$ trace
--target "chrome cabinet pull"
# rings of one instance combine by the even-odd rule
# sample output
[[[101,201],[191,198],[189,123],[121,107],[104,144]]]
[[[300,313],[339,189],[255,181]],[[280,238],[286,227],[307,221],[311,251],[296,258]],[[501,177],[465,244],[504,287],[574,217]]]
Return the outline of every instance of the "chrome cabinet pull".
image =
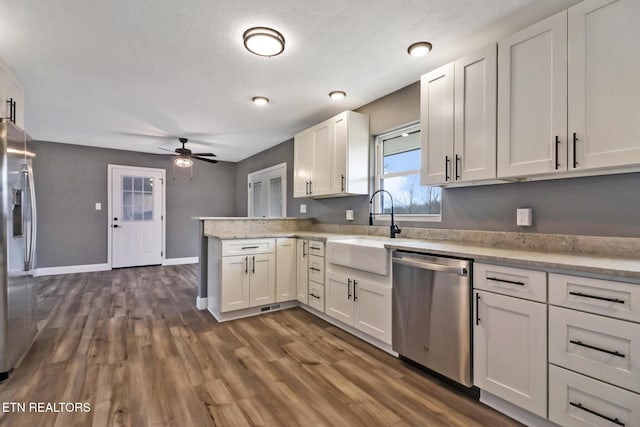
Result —
[[[259,246],[248,246],[240,248],[243,250],[252,249],[259,249]]]

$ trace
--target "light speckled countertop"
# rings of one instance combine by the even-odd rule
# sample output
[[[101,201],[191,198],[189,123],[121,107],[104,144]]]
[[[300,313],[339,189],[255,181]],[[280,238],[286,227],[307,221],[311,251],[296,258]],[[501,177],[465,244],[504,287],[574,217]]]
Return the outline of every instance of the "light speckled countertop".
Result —
[[[264,238],[293,237],[326,241],[341,238],[357,237],[385,241],[386,248],[430,253],[438,255],[454,256],[473,259],[477,262],[484,262],[515,265],[533,268],[564,272],[579,272],[604,276],[616,276],[640,284],[640,260],[632,258],[608,257],[599,255],[533,251],[525,250],[471,245],[460,243],[440,241],[432,241],[420,239],[391,239],[387,237],[346,234],[325,233],[309,231],[267,232],[261,233],[223,233],[206,236],[224,240]]]

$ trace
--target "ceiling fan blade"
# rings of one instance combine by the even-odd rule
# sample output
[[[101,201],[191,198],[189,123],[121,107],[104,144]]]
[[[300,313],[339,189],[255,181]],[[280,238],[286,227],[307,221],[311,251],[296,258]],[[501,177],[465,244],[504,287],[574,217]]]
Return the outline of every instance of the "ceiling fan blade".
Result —
[[[218,157],[215,154],[211,153],[192,153],[192,156],[201,156]]]
[[[174,150],[171,150],[160,147],[157,148],[164,151],[170,152],[174,154],[176,154]]]
[[[206,162],[213,163],[218,163],[218,161],[217,160],[209,159],[201,157],[196,156],[192,156],[191,158],[199,160]]]

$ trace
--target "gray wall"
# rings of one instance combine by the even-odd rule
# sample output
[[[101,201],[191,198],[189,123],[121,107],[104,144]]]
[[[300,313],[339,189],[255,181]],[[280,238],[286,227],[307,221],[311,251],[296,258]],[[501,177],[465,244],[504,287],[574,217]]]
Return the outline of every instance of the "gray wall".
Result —
[[[555,233],[631,237],[640,237],[640,173],[626,174],[520,183],[515,183],[448,189],[444,189],[442,195],[442,223],[406,223],[405,225],[419,227]],[[288,216],[299,216],[299,204],[307,203],[307,216],[314,217],[321,223],[348,224],[366,224],[368,220],[368,197],[362,196],[315,200],[309,199],[292,199],[292,181],[293,141],[287,141],[238,164],[236,179],[238,183],[247,181],[245,171],[256,165],[269,166],[284,161],[288,161]],[[377,100],[356,110],[370,115],[370,133],[374,135],[419,119],[419,84],[415,83]],[[519,207],[533,207],[534,226],[522,228],[515,225],[515,210]],[[236,197],[236,214],[246,215],[246,188],[243,197]],[[355,221],[349,222],[345,220],[345,209],[355,209]],[[245,168],[245,162],[251,167]]]
[[[166,258],[194,257],[199,255],[198,223],[190,218],[196,216],[234,216],[235,164],[223,162],[214,165],[195,161],[193,181],[189,181],[185,174],[177,174],[175,182],[169,157],[150,154],[47,142],[34,142],[32,146],[37,155],[34,163],[38,216],[38,244],[36,258],[37,267],[45,267],[107,263],[107,164],[113,164],[166,169],[167,184],[166,189]],[[95,202],[102,202],[102,211],[95,211]]]

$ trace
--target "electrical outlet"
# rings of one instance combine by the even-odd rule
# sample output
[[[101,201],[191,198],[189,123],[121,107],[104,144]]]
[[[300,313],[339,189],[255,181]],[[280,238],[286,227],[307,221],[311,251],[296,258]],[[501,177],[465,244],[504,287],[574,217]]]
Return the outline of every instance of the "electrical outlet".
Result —
[[[95,210],[100,211],[102,208],[102,204],[100,203],[95,203]]]
[[[352,209],[347,209],[346,212],[346,220],[351,221],[355,220],[354,219],[354,210]]]
[[[300,213],[303,214],[307,213],[307,205],[305,204],[300,204]]]
[[[517,225],[520,226],[532,226],[532,209],[530,208],[518,208],[517,211]]]

